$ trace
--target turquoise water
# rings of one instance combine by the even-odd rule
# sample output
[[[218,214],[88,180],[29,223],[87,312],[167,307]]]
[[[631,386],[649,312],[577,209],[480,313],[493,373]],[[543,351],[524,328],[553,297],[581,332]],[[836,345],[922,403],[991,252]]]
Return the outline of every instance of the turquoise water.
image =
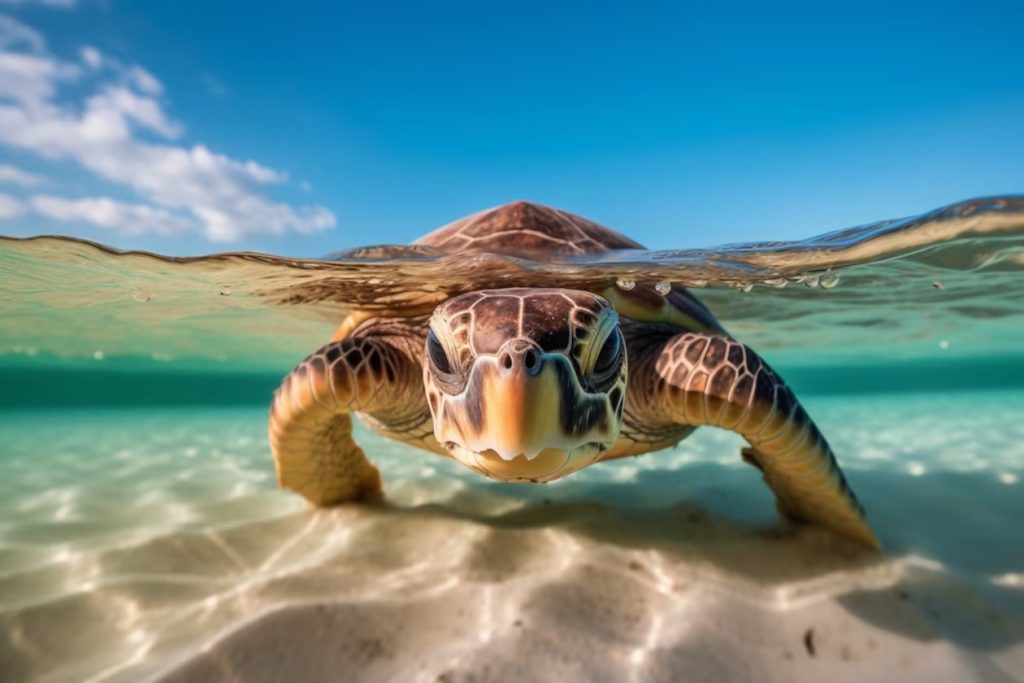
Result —
[[[736,596],[749,611],[797,614],[845,594],[844,611],[863,626],[926,643],[949,641],[970,653],[950,673],[984,680],[985,666],[1014,671],[1024,628],[1024,541],[1019,523],[1024,487],[1024,396],[1014,390],[958,393],[808,397],[808,407],[829,435],[888,552],[865,559],[808,531],[780,535],[769,492],[737,456],[740,441],[730,434],[706,429],[675,450],[604,465],[547,486],[503,485],[485,481],[448,460],[416,453],[361,430],[360,439],[386,475],[387,506],[310,511],[301,500],[277,491],[264,435],[264,407],[8,410],[0,414],[0,483],[0,661],[10,680],[142,680],[161,673],[192,681],[188,672],[210,668],[199,654],[204,646],[250,623],[273,618],[284,607],[326,600],[335,610],[359,605],[390,625],[408,617],[393,611],[395,600],[409,600],[411,615],[433,594],[457,601],[508,581],[533,596],[561,585],[579,568],[657,562],[662,579]],[[893,621],[873,610],[873,601],[902,592],[921,597]],[[609,636],[593,623],[574,626],[578,638],[609,648]],[[552,623],[568,618],[535,604],[521,611]],[[511,589],[498,603],[518,615],[520,594]],[[482,660],[494,646],[472,641],[471,656]],[[651,610],[668,614],[677,606],[670,599]],[[620,665],[607,649],[606,671]],[[615,637],[615,647],[624,647],[637,638]],[[946,591],[971,597],[943,601]],[[666,635],[665,657],[676,647]],[[257,656],[253,669],[272,665]]]
[[[754,668],[780,680],[893,680],[1022,680],[1024,673],[1024,202],[1011,198],[960,205],[925,217],[875,225],[796,244],[754,245],[688,252],[640,252],[556,264],[483,260],[490,278],[556,277],[581,285],[635,278],[644,287],[664,279],[691,284],[734,334],[761,351],[786,377],[830,441],[886,549],[880,555],[865,554],[816,529],[783,526],[757,473],[739,459],[740,438],[705,428],[673,450],[594,466],[548,486],[488,482],[453,462],[387,441],[361,428],[357,436],[384,476],[386,503],[317,510],[277,488],[265,433],[270,392],[294,363],[325,340],[346,310],[384,300],[411,309],[446,293],[465,275],[441,254],[396,261],[344,256],[320,263],[241,254],[179,261],[138,254],[120,255],[81,241],[0,241],[0,681],[274,680],[290,675],[317,681],[333,671],[357,672],[365,680],[463,680],[488,672],[594,680],[673,680],[686,671],[708,678],[755,679]]]

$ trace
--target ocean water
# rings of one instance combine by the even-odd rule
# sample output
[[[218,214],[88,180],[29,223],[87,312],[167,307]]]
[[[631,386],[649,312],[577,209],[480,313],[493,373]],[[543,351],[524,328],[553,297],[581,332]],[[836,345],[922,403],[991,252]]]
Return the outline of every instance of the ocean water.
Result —
[[[957,204],[920,217],[879,223],[804,241],[673,252],[626,252],[551,263],[483,255],[458,259],[423,250],[350,252],[322,262],[239,253],[189,260],[128,253],[63,238],[0,241],[0,681],[405,680],[906,680],[1024,680],[1024,199],[998,198]],[[885,548],[871,554],[817,529],[782,524],[759,474],[740,460],[741,438],[705,428],[672,450],[593,466],[551,485],[513,485],[487,481],[453,462],[387,441],[360,427],[357,438],[384,475],[386,501],[317,511],[277,487],[265,433],[269,394],[294,363],[325,341],[344,312],[356,307],[421,310],[452,293],[492,282],[645,287],[663,281],[690,284],[733,334],[761,351],[790,383],[831,443]]]

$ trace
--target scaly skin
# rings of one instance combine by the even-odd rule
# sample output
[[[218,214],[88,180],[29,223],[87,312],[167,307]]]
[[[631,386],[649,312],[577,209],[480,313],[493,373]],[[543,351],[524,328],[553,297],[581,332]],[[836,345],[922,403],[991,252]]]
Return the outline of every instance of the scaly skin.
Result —
[[[353,500],[373,499],[381,494],[380,474],[352,438],[352,412],[403,429],[388,435],[411,441],[421,440],[420,447],[438,449],[422,430],[425,421],[429,426],[429,415],[421,383],[422,337],[407,325],[385,325],[374,327],[369,333],[329,343],[308,357],[288,375],[274,395],[269,424],[269,435],[280,486],[297,492],[313,504],[321,506]]]
[[[669,424],[719,427],[739,433],[752,445],[743,451],[743,458],[762,471],[766,482],[776,494],[780,511],[790,519],[817,523],[876,548],[880,544],[865,522],[863,511],[839,468],[829,444],[784,381],[750,348],[723,334],[684,332],[671,337],[663,345],[650,347],[634,358],[629,400],[646,423],[652,426]]]

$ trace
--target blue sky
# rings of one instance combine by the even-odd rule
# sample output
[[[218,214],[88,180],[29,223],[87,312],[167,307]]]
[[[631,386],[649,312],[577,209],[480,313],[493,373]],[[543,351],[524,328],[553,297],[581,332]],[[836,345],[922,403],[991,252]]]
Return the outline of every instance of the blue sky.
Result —
[[[614,227],[655,248],[806,237],[826,230],[922,211],[972,196],[1024,192],[1024,3],[938,2],[677,3],[524,2],[388,3],[126,2],[122,0],[0,0],[0,234],[52,232],[82,236],[118,246],[184,254],[239,248],[309,256],[366,243],[404,242],[470,212],[520,197],[558,206]]]

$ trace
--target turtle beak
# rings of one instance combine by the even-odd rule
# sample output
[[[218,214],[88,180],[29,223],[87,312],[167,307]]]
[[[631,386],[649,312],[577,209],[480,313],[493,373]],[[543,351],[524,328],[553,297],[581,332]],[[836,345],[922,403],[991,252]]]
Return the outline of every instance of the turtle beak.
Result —
[[[510,460],[522,454],[529,460],[534,458],[544,449],[554,444],[561,444],[564,440],[558,417],[561,411],[562,396],[555,360],[545,356],[532,348],[521,350],[506,350],[499,354],[496,362],[480,366],[480,389],[483,424],[468,445],[476,451],[492,450],[503,459]]]
[[[558,478],[589,464],[618,437],[618,422],[606,394],[589,394],[582,389],[569,359],[561,353],[544,353],[537,347],[517,338],[504,346],[496,356],[477,358],[463,394],[446,399],[447,419],[435,424],[438,441],[446,444],[457,459],[491,477],[507,480],[521,479],[546,480]]]

